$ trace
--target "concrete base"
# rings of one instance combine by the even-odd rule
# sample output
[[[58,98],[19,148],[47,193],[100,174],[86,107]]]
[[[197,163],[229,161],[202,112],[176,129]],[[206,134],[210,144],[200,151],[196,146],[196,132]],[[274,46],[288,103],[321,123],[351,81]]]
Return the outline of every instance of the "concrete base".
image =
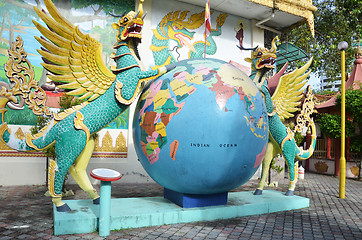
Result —
[[[167,199],[181,207],[185,208],[204,207],[211,206],[226,205],[227,203],[228,196],[228,192],[226,192],[215,194],[208,194],[204,195],[198,194],[189,194],[177,192],[166,188],[164,188],[164,198]]]
[[[227,219],[246,216],[298,209],[309,207],[309,199],[297,196],[285,196],[284,193],[272,190],[264,190],[263,195],[259,196],[253,195],[253,191],[243,192],[230,192],[228,195],[228,201],[227,205],[219,206],[188,208],[182,208],[162,197],[127,198],[115,199],[111,199],[111,230],[116,230],[130,228],[135,228],[168,224],[172,224],[201,221],[213,221],[219,219]],[[88,233],[96,231],[98,226],[99,210],[99,205],[93,205],[91,200],[68,200],[67,203],[72,210],[71,212],[65,213],[56,212],[55,205],[53,210],[54,218],[54,235],[60,235],[67,234]]]

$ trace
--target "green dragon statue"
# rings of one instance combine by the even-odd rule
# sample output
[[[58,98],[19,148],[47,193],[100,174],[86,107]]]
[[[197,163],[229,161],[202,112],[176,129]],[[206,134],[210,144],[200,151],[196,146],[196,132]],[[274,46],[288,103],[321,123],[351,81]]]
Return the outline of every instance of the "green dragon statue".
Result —
[[[90,36],[82,33],[79,28],[65,19],[50,0],[44,0],[49,15],[40,9],[34,8],[39,17],[45,22],[47,28],[33,20],[35,25],[45,38],[36,38],[44,48],[37,51],[42,55],[44,60],[43,67],[50,71],[48,76],[51,80],[64,84],[58,86],[67,90],[67,94],[76,96],[86,101],[59,114],[52,114],[44,104],[45,92],[37,86],[31,66],[22,47],[22,43],[19,38],[10,51],[10,61],[5,65],[5,70],[11,84],[12,88],[1,87],[0,96],[0,109],[1,117],[0,135],[2,140],[14,149],[22,151],[37,151],[55,145],[56,161],[50,160],[48,188],[58,211],[70,211],[69,206],[63,202],[61,197],[64,178],[68,170],[79,186],[88,194],[95,204],[99,204],[99,196],[93,187],[85,171],[93,151],[95,143],[92,135],[100,130],[126,110],[139,94],[145,82],[159,76],[167,71],[166,67],[155,70],[142,71],[139,65],[137,46],[141,39],[141,32],[143,24],[143,17],[142,0],[137,13],[133,11],[122,15],[117,23],[112,24],[113,28],[117,29],[117,42],[114,46],[116,52],[113,56],[117,66],[110,71],[104,64],[101,56],[102,50],[101,44]],[[10,131],[3,118],[6,111],[5,104],[13,102],[17,103],[19,98],[23,98],[36,115],[45,114],[53,116],[52,120],[36,135],[27,134],[25,139],[18,139],[16,135]]]
[[[265,48],[259,47],[252,51],[251,58],[244,59],[252,64],[252,72],[251,77],[263,94],[268,114],[269,126],[269,141],[264,159],[262,165],[262,176],[254,195],[261,195],[264,186],[266,182],[271,162],[277,154],[282,154],[286,161],[288,167],[290,184],[286,195],[289,196],[293,195],[297,179],[297,173],[298,163],[295,163],[295,159],[303,160],[311,157],[315,148],[316,140],[316,130],[315,125],[311,116],[313,112],[314,106],[313,98],[310,87],[308,85],[306,97],[303,104],[301,113],[297,117],[297,123],[293,131],[285,126],[282,121],[295,115],[291,114],[298,110],[298,106],[303,96],[303,89],[307,81],[307,77],[311,71],[305,73],[312,61],[312,58],[302,67],[282,76],[279,80],[275,91],[271,93],[268,87],[268,80],[266,80],[266,73],[271,69],[275,69],[276,53],[277,48],[276,45],[277,37],[273,39],[271,50]],[[296,145],[294,138],[294,134],[297,130],[299,132],[309,127],[311,128],[311,145],[308,150],[304,150]],[[285,72],[286,66],[283,68]]]
[[[195,32],[191,32],[187,29],[196,29],[203,25],[205,13],[204,11],[190,16],[188,20],[185,20],[189,11],[174,11],[176,12],[171,12],[164,16],[158,25],[153,31],[152,44],[150,48],[153,53],[155,64],[155,68],[156,68],[174,63],[178,60],[170,53],[170,42],[175,41],[177,45],[176,48],[180,48],[185,46],[190,49],[188,54],[189,58],[202,58],[205,50],[205,41],[198,41],[193,44],[190,43],[194,36]],[[210,34],[206,40],[206,52],[209,56],[215,54],[217,49],[216,44],[213,37],[221,35],[221,28],[226,20],[227,14],[220,14],[217,18],[217,24],[216,29],[212,29]]]

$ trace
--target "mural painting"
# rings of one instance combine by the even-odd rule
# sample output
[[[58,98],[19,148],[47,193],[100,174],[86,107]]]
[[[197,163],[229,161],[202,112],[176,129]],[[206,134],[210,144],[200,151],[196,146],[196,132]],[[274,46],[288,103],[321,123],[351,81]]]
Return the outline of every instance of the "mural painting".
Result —
[[[211,29],[211,33],[206,39],[206,41],[198,41],[191,43],[194,38],[195,32],[189,31],[204,27],[204,21],[205,11],[193,14],[188,19],[187,16],[189,11],[176,11],[174,12],[170,12],[166,15],[165,15],[161,21],[153,31],[152,44],[150,48],[153,54],[156,67],[174,63],[181,60],[178,50],[181,48],[186,47],[188,51],[188,58],[199,58],[203,57],[205,50],[207,55],[213,55],[217,52],[217,47],[213,37],[221,35],[221,29],[228,14],[220,14],[217,18],[217,24],[215,29]],[[177,44],[171,50],[170,48],[172,40]]]
[[[216,11],[211,11],[211,31],[205,42],[205,12],[202,7],[194,6],[184,3],[172,0],[168,1],[154,0],[152,2],[151,31],[145,33],[153,37],[144,43],[150,47],[148,48],[152,53],[152,59],[146,59],[146,65],[157,67],[187,59],[199,58],[203,58],[206,51],[206,57],[220,59],[227,62],[232,61],[242,68],[247,72],[250,72],[250,67],[244,60],[248,55],[237,48],[241,40],[246,47],[252,46],[251,37],[251,22],[236,16]],[[240,40],[240,32],[244,39]],[[234,37],[239,32],[238,37]],[[242,25],[244,29],[240,29]]]
[[[53,112],[45,104],[45,91],[37,85],[31,65],[23,48],[23,41],[19,35],[9,51],[9,59],[5,66],[5,71],[11,85],[10,90],[2,86],[0,94],[1,132],[1,140],[13,149],[29,152],[42,150],[55,146],[55,160],[50,159],[48,173],[48,189],[58,212],[66,212],[71,210],[67,204],[62,201],[62,190],[65,176],[68,170],[81,189],[88,193],[94,204],[99,204],[100,198],[97,192],[90,182],[86,169],[95,146],[95,137],[100,130],[107,126],[126,110],[129,106],[138,96],[145,82],[156,78],[169,70],[166,66],[156,70],[142,71],[139,63],[137,46],[142,37],[141,33],[144,15],[141,0],[137,14],[134,10],[118,16],[118,22],[112,23],[111,27],[117,30],[116,43],[113,47],[116,51],[111,57],[117,64],[109,69],[102,58],[102,44],[90,35],[81,31],[79,27],[68,21],[57,8],[51,0],[44,0],[47,12],[34,7],[35,13],[45,22],[32,21],[43,37],[35,39],[43,46],[37,51],[43,58],[42,66],[48,71],[47,77],[51,80],[58,83],[58,87],[66,90],[66,95],[77,96],[79,100],[86,100],[81,103],[58,113]],[[35,115],[44,115],[51,116],[51,120],[36,134],[26,134],[24,139],[10,130],[3,117],[6,113],[5,104],[10,103],[17,103],[19,99],[23,99]]]
[[[41,65],[42,59],[37,51],[41,46],[34,36],[40,37],[40,33],[33,24],[32,20],[43,22],[36,14],[33,7],[46,8],[40,1],[33,0],[21,1],[16,0],[2,2],[0,9],[0,18],[2,22],[0,33],[0,85],[9,88],[9,80],[5,74],[4,67],[9,58],[8,50],[11,42],[15,41],[16,36],[20,36],[24,42],[24,49],[27,53],[27,58],[31,65],[34,72],[34,78],[45,91],[47,98],[46,105],[54,112],[59,112],[60,108],[59,103],[60,99],[65,93],[64,89],[57,87],[56,83],[48,78],[46,69]],[[67,17],[72,22],[80,26],[81,30],[96,39],[103,45],[102,56],[105,62],[110,65],[114,64],[110,57],[114,40],[115,31],[110,25],[115,21],[114,17],[110,16],[110,12],[117,14],[134,9],[135,5],[134,1],[123,1],[121,8],[114,9],[111,1],[103,1],[102,5],[90,5],[81,0],[69,0],[67,4],[61,6],[57,5]],[[127,147],[129,110],[126,111],[100,131],[96,139],[95,150],[92,157],[100,157],[123,158],[127,157]],[[25,136],[26,132],[29,132],[31,127],[37,124],[37,116],[33,114],[26,104],[11,107],[10,103],[6,106],[7,112],[4,116],[4,121],[8,123],[10,128],[20,136]],[[10,148],[5,144],[0,142],[0,157],[19,156],[35,156],[44,157],[45,155],[40,152],[18,152]]]

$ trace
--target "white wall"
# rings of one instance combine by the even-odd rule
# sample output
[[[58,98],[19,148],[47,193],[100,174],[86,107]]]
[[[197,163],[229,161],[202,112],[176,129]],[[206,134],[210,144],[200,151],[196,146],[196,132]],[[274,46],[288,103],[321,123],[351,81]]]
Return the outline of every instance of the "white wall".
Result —
[[[237,48],[238,41],[235,37],[236,34],[234,30],[242,22],[244,26],[244,39],[243,43],[244,47],[252,47],[257,45],[262,46],[264,41],[263,31],[252,26],[252,21],[235,15],[228,14],[224,24],[221,28],[222,32],[221,36],[216,36],[213,38],[215,41],[218,49],[215,55],[207,55],[207,57],[221,59],[228,62],[228,61],[232,60],[249,67],[251,65],[243,60],[245,59],[243,58],[250,57],[250,51],[242,51]],[[143,35],[142,44],[139,46],[141,58],[145,66],[153,66],[154,64],[152,52],[149,48],[151,45],[151,41],[153,34],[152,29],[155,29],[156,27],[165,15],[170,12],[174,12],[178,10],[183,11],[189,11],[186,18],[187,19],[193,14],[202,12],[204,8],[197,6],[174,0],[149,0],[144,2],[144,10],[148,12],[143,29]],[[204,41],[203,33],[205,28],[202,25],[201,28],[189,30],[193,32],[196,32],[191,42],[192,44],[198,41]],[[211,27],[212,29],[216,28],[216,22],[217,18],[221,12],[215,11],[211,16]],[[187,59],[189,49],[184,47],[178,50],[181,56],[180,60]],[[171,42],[171,49],[176,44]],[[255,30],[255,34],[251,33]]]
[[[219,51],[211,58],[218,58],[226,61],[233,60],[246,66],[249,66],[243,59],[250,56],[250,52],[246,51],[241,52],[236,46],[238,42],[235,36],[234,27],[238,25],[241,20],[244,24],[244,46],[249,47],[262,46],[264,41],[263,31],[253,26],[253,21],[229,14],[222,28],[223,35],[215,38]],[[34,157],[0,157],[0,185],[22,185],[45,184],[46,178],[46,161],[44,157],[40,158]],[[203,8],[171,0],[148,0],[144,2],[144,10],[149,13],[145,20],[142,43],[139,47],[140,54],[146,68],[154,64],[151,50],[148,48],[151,44],[152,30],[157,25],[164,15],[171,11],[180,10],[190,10],[190,14],[202,12]],[[144,170],[141,165],[135,152],[132,134],[132,125],[135,103],[131,107],[128,140],[128,158],[92,158],[88,167],[88,172],[94,168],[103,167],[114,169],[122,173],[125,176],[119,181],[126,182],[141,183],[153,181]],[[216,17],[221,13],[215,11],[211,18],[212,22],[211,27],[215,28]],[[195,39],[200,40],[203,34],[199,32],[195,35]],[[69,183],[75,183],[71,179]]]

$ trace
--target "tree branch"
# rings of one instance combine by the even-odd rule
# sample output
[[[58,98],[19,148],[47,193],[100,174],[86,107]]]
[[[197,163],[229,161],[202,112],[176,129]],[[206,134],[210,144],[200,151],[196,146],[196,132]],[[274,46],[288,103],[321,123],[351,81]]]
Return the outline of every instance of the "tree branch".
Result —
[[[33,6],[29,4],[20,2],[19,1],[9,0],[4,0],[4,3],[7,3],[15,6],[18,7],[33,11]],[[37,2],[38,5],[39,0],[36,0]],[[40,7],[40,2],[38,6]]]
[[[98,10],[94,9],[93,5],[91,6],[94,12],[94,15],[97,16],[103,9],[103,7],[99,5],[98,9],[96,9]]]

